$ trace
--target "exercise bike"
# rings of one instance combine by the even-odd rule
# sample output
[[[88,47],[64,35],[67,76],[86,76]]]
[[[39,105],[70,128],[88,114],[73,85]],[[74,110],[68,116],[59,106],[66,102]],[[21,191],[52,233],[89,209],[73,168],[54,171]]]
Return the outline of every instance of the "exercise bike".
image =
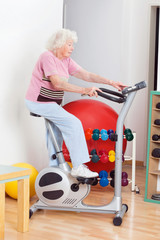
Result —
[[[39,209],[57,210],[66,211],[87,212],[104,213],[108,213],[115,214],[113,221],[114,226],[120,226],[124,215],[127,211],[129,207],[125,204],[122,204],[121,183],[122,173],[122,158],[123,136],[123,126],[124,120],[135,96],[137,91],[142,89],[146,87],[146,83],[144,81],[134,85],[134,86],[125,88],[121,93],[109,90],[110,89],[99,88],[103,91],[98,93],[98,95],[109,100],[119,103],[123,103],[121,111],[117,120],[116,133],[116,147],[115,168],[115,172],[114,195],[112,200],[109,204],[100,206],[86,205],[83,201],[87,196],[90,192],[91,185],[96,185],[97,181],[97,178],[75,178],[70,175],[71,168],[65,160],[62,152],[58,145],[53,131],[50,124],[49,120],[45,119],[46,125],[48,129],[51,136],[52,141],[56,150],[56,156],[59,163],[57,167],[49,167],[42,170],[38,175],[35,182],[35,187],[36,193],[39,199],[35,204],[31,206],[29,213],[29,218]],[[34,116],[41,117],[33,113],[29,113]]]

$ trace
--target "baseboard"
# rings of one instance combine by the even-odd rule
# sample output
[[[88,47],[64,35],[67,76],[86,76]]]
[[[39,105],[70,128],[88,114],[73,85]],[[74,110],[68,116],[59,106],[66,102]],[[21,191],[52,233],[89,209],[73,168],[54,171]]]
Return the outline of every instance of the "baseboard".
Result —
[[[123,165],[132,165],[132,160],[127,160],[123,162]],[[144,162],[142,161],[136,161],[136,166],[144,166]]]

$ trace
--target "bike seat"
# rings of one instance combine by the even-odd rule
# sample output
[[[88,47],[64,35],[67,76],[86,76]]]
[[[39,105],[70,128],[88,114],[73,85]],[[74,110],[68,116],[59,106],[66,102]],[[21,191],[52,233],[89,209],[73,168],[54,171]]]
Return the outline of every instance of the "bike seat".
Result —
[[[30,112],[30,115],[36,117],[41,117],[41,115],[36,114],[32,112]]]

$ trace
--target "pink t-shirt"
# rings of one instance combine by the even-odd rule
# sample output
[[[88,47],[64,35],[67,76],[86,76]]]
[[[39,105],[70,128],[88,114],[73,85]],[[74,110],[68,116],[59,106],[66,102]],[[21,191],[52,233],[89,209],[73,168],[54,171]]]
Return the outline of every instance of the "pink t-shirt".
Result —
[[[48,77],[52,75],[57,75],[64,81],[68,81],[69,75],[72,75],[80,70],[81,68],[77,63],[70,58],[64,58],[63,60],[59,60],[51,51],[47,51],[43,53],[42,53],[39,58],[34,68],[28,90],[26,95],[26,99],[35,102],[56,102],[61,105],[62,99],[63,99],[64,91],[57,91],[52,84]]]

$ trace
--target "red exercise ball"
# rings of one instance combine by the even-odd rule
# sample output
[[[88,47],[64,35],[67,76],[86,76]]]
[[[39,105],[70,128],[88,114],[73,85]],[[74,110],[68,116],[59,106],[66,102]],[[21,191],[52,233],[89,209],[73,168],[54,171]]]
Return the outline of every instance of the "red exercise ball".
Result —
[[[81,120],[83,126],[84,132],[88,129],[93,129],[91,130],[98,129],[100,130],[103,129],[107,130],[112,129],[115,133],[116,129],[116,124],[118,116],[118,115],[111,107],[104,103],[97,100],[83,99],[81,100],[77,100],[69,103],[65,105],[64,106],[63,108],[70,113],[76,116],[77,118]],[[89,152],[90,153],[94,149],[96,149],[98,155],[101,150],[104,149],[108,152],[111,150],[115,150],[115,142],[114,142],[109,139],[105,141],[101,139],[96,140],[90,139],[91,140],[87,140],[87,144]],[[109,173],[115,167],[115,163],[113,162],[101,163],[103,162],[99,161],[96,163],[90,162],[86,164],[89,168],[89,169],[93,171],[100,172],[101,170],[105,170]],[[123,153],[125,152],[126,146],[126,141],[124,138],[123,143]],[[64,143],[63,146],[63,150],[66,151],[66,147]]]

